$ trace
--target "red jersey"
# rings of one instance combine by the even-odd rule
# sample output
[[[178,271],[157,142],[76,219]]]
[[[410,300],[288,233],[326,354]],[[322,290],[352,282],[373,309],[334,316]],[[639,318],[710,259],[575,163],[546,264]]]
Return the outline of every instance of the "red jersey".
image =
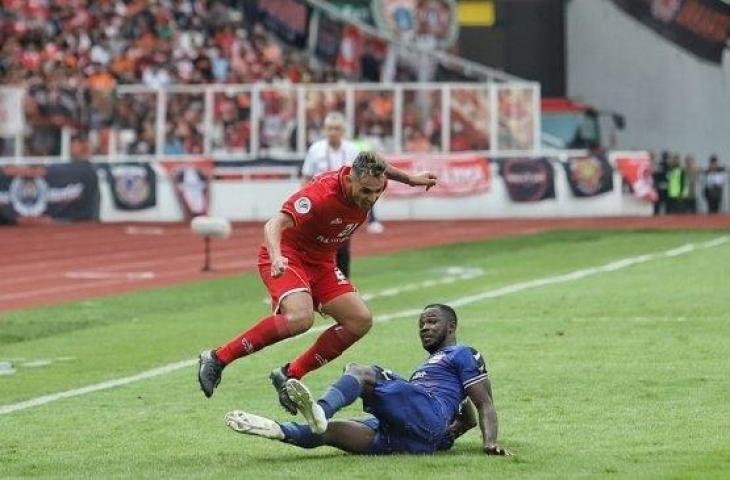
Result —
[[[291,216],[294,222],[294,226],[284,231],[282,236],[281,247],[283,255],[296,254],[304,261],[317,263],[334,261],[334,256],[339,247],[348,240],[358,227],[367,219],[368,211],[354,204],[346,197],[344,177],[350,173],[351,167],[345,166],[336,171],[328,172],[316,177],[313,181],[295,193],[283,204],[281,211]]]

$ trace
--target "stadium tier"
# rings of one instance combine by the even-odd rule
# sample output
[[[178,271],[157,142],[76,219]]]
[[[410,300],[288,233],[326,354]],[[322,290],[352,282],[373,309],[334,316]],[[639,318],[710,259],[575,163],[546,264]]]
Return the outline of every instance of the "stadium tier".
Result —
[[[235,1],[197,2],[168,0],[157,2],[104,1],[100,2],[3,2],[0,18],[0,99],[9,121],[0,131],[0,157],[69,157],[68,140],[73,133],[90,137],[92,153],[117,159],[201,154],[215,158],[248,158],[263,154],[302,156],[308,145],[320,136],[323,117],[331,108],[347,112],[348,132],[361,142],[386,152],[490,150],[535,150],[537,143],[539,90],[536,83],[514,84],[492,92],[484,82],[464,85],[410,84],[401,82],[452,77],[442,60],[416,59],[402,48],[395,64],[387,41],[320,13],[301,2],[268,3]],[[398,83],[363,83],[386,79]],[[304,32],[315,40],[305,43]],[[515,79],[504,73],[498,79]]]

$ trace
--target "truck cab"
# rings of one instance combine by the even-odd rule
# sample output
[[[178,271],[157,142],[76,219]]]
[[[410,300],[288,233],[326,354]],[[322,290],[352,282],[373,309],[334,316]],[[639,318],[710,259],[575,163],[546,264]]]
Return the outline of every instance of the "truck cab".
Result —
[[[593,150],[601,148],[615,148],[615,130],[622,130],[625,125],[624,117],[615,112],[607,111],[600,111],[589,105],[566,98],[543,98],[541,101],[542,147],[552,149],[578,149]],[[609,135],[602,135],[606,129],[601,127],[607,122],[601,121],[608,117],[612,121],[608,126]]]

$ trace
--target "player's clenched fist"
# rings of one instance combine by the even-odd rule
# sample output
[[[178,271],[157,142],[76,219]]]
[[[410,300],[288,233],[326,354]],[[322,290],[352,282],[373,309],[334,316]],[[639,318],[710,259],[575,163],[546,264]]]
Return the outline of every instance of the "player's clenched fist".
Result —
[[[281,276],[288,267],[288,258],[280,256],[272,260],[271,265],[271,277],[277,278]]]

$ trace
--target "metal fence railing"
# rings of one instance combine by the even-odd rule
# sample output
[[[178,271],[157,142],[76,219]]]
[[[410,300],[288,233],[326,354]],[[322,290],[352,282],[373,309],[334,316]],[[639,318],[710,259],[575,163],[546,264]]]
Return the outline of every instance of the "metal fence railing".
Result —
[[[121,85],[111,90],[58,91],[53,94],[38,88],[24,89],[0,87],[0,136],[0,162],[11,163],[62,161],[72,156],[71,137],[78,132],[89,138],[94,159],[105,161],[143,161],[162,158],[184,158],[204,156],[216,160],[244,160],[264,158],[290,159],[303,157],[309,144],[323,135],[323,119],[330,110],[342,111],[347,119],[347,136],[363,146],[386,153],[484,151],[495,153],[533,153],[540,148],[540,84],[529,82],[499,83],[415,83],[243,84],[175,85],[160,90],[141,85]]]

